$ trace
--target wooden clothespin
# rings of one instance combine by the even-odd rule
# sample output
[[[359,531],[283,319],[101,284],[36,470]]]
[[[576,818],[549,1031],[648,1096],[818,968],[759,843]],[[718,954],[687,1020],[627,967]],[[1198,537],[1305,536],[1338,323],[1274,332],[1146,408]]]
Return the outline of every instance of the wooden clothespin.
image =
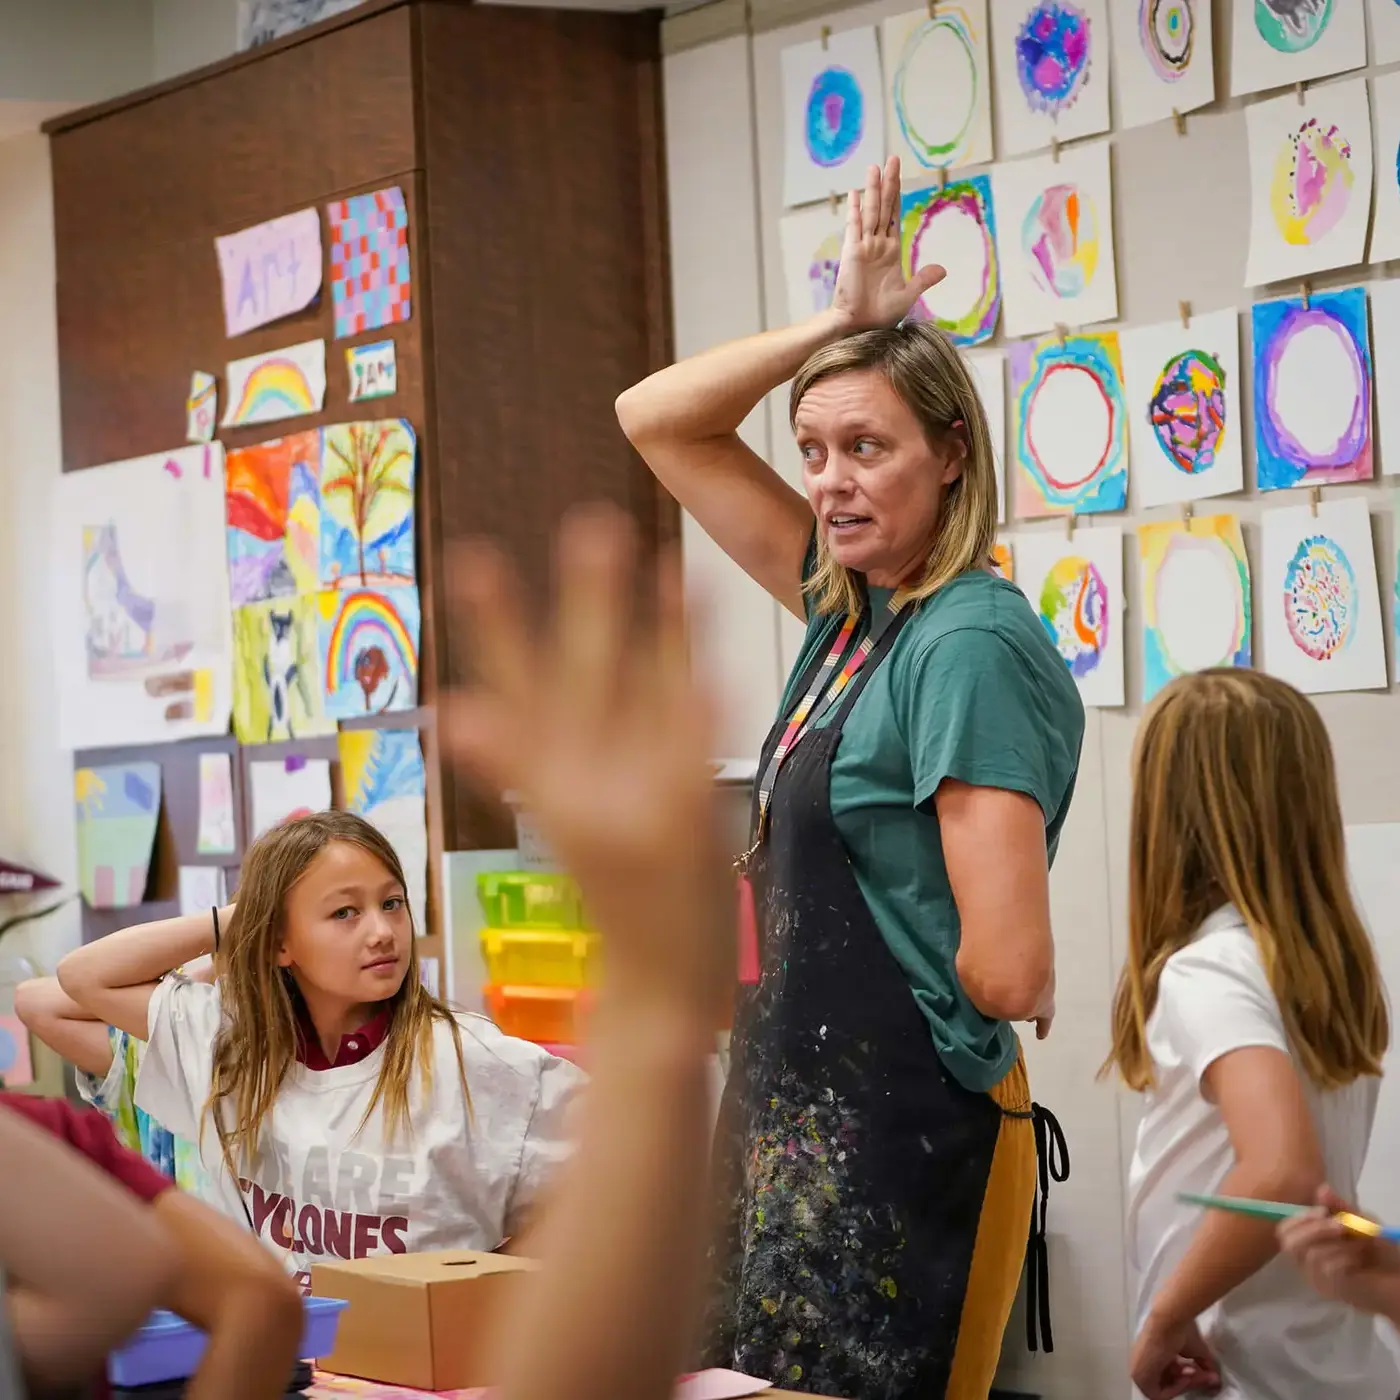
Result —
[[[1186,136],[1186,120],[1185,115],[1178,109],[1172,108],[1172,116],[1175,129],[1177,136]]]
[[[839,212],[840,202],[840,196],[838,192],[833,190],[829,197],[829,211],[834,218]]]
[[[1188,534],[1191,531],[1194,512],[1194,504],[1188,501],[1181,504],[1181,515],[1183,524]]]
[[[1063,323],[1056,323],[1054,327],[1054,333],[1059,344],[1063,347],[1065,344],[1069,333],[1067,325]]]
[[[1050,141],[1053,163],[1059,164],[1060,160],[1060,142],[1057,136],[1052,136]]]
[[[1076,514],[1071,510],[1066,517],[1066,541],[1072,541],[1076,522]]]
[[[1310,309],[1310,301],[1312,291],[1310,281],[1305,279],[1301,284],[1300,290],[1302,305],[1305,311]]]
[[[927,6],[929,19],[933,20],[937,18],[937,0],[928,0]]]
[[[829,43],[832,33],[831,25],[822,25],[820,29],[820,39],[823,52],[829,48]]]
[[[1186,300],[1180,300],[1178,304],[1179,315],[1181,324],[1183,330],[1189,330],[1192,311],[1191,303]]]
[[[1295,90],[1297,101],[1299,106],[1306,106],[1305,90],[1306,86],[1305,82],[1299,81],[1295,86]]]
[[[940,166],[938,169],[938,187],[940,192],[946,190],[948,183],[948,171],[946,166]]]
[[[1309,502],[1311,514],[1315,520],[1318,516],[1319,508],[1321,496],[1320,487],[1315,485],[1310,488],[1309,493]]]

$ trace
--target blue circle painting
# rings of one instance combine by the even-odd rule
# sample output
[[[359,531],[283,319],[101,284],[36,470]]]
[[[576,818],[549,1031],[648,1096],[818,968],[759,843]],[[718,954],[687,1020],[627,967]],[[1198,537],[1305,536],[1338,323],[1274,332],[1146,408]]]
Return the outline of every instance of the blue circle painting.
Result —
[[[857,79],[849,70],[839,67],[829,67],[816,76],[807,99],[805,127],[806,145],[812,161],[822,167],[835,167],[848,159],[860,143],[865,124],[864,95]]]
[[[1091,28],[1086,14],[1067,0],[1040,0],[1030,10],[1016,38],[1017,67],[1020,84],[1029,106],[1034,110],[1054,115],[1071,106],[1087,81],[1091,57]]]

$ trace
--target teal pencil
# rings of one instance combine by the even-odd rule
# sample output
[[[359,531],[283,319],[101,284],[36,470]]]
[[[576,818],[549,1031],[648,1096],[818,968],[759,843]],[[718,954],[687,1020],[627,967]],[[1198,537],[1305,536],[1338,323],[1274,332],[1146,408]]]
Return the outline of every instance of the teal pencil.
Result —
[[[1290,1203],[1274,1202],[1243,1198],[1220,1197],[1179,1192],[1178,1199],[1181,1203],[1280,1222],[1310,1213],[1311,1207]],[[1384,1226],[1346,1211],[1337,1214],[1335,1218],[1353,1233],[1392,1242],[1400,1242],[1400,1228]]]

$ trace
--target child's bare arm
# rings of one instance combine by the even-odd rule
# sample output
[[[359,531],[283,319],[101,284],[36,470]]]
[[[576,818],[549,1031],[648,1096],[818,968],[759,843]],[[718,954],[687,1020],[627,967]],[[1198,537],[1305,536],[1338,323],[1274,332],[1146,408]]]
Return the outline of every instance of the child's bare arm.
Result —
[[[15,1013],[31,1033],[46,1046],[83,1073],[101,1080],[111,1067],[112,1052],[108,1025],[90,1014],[64,992],[55,976],[21,982],[14,992]]]

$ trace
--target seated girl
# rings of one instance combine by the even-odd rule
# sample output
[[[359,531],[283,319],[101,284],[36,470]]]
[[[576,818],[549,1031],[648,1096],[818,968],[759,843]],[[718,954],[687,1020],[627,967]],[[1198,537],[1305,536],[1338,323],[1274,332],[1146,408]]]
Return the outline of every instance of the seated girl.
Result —
[[[508,1038],[483,1018],[457,1014],[423,988],[402,869],[391,845],[373,826],[351,813],[326,812],[294,820],[262,836],[247,853],[236,908],[142,925],[110,935],[68,955],[59,966],[61,988],[90,1014],[148,1043],[138,1079],[136,1104],[175,1134],[191,1141],[211,1181],[211,1201],[286,1254],[289,1268],[305,1286],[316,1260],[450,1248],[493,1250],[520,1234],[554,1170],[568,1155],[564,1118],[583,1075],[532,1044]],[[209,986],[172,971],[212,951],[219,981]]]

